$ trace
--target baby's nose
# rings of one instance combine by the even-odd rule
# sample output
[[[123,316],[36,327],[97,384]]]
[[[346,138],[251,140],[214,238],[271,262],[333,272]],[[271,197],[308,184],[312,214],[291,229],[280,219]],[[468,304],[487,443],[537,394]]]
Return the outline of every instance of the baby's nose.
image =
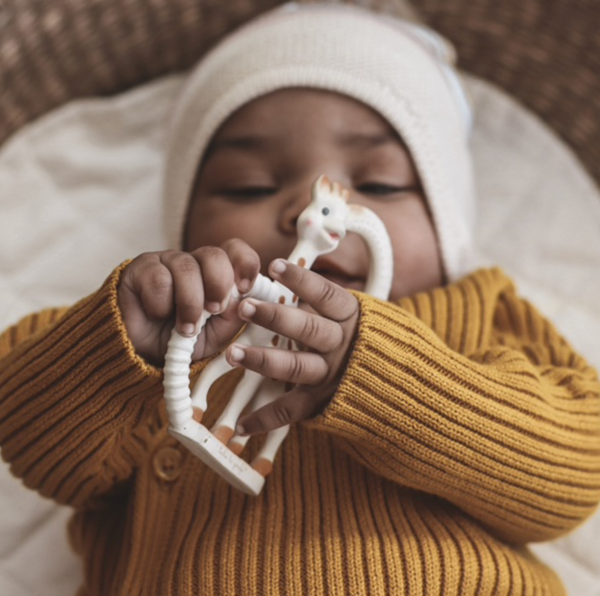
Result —
[[[279,224],[281,230],[286,234],[295,235],[297,230],[296,229],[298,219],[303,210],[307,207],[310,202],[311,194],[311,184],[296,187],[290,190],[283,199],[280,211]]]

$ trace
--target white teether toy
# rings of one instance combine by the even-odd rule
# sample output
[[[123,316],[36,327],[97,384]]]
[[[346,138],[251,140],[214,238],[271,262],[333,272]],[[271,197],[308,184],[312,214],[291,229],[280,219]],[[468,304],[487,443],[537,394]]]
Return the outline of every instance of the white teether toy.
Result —
[[[193,453],[237,488],[248,494],[258,495],[272,466],[276,454],[289,429],[285,427],[269,432],[261,449],[250,465],[239,456],[248,438],[235,435],[234,430],[238,417],[251,401],[251,410],[258,409],[284,393],[284,383],[264,378],[256,372],[246,370],[223,413],[210,431],[198,421],[198,414],[206,412],[208,392],[213,382],[232,369],[222,354],[210,362],[200,376],[191,395],[189,383],[189,371],[193,350],[197,337],[183,337],[173,328],[165,359],[164,374],[164,392],[169,418],[169,432]],[[298,241],[288,261],[309,269],[318,257],[334,251],[348,231],[356,232],[365,240],[370,252],[370,267],[365,292],[381,299],[387,299],[392,282],[393,258],[391,245],[385,226],[373,212],[365,207],[348,203],[349,192],[337,183],[332,183],[324,176],[320,176],[313,185],[310,205],[300,215],[297,225]],[[260,274],[252,289],[245,295],[261,300],[296,306],[298,298],[286,287]],[[249,324],[235,342],[250,346],[278,346],[293,349],[293,342],[257,325]],[[200,333],[210,314],[205,311],[199,325]]]

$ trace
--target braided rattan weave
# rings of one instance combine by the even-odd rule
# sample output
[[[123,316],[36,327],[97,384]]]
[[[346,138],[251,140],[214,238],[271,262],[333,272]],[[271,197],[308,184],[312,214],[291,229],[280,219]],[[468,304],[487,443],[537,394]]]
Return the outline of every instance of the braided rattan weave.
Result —
[[[541,117],[573,148],[596,181],[600,184],[600,38],[598,31],[600,24],[600,2],[595,0],[417,0],[419,9],[433,27],[451,39],[457,47],[460,63],[465,70],[497,84]]]
[[[279,4],[282,0],[0,0],[0,144],[22,125],[72,98],[116,93],[161,75],[188,67],[228,30],[252,16]],[[423,19],[456,43],[462,68],[499,85],[539,115],[567,141],[600,184],[600,87],[600,38],[596,31],[600,22],[600,2],[595,0],[412,0]],[[395,13],[404,11],[404,0],[354,0],[359,4]]]

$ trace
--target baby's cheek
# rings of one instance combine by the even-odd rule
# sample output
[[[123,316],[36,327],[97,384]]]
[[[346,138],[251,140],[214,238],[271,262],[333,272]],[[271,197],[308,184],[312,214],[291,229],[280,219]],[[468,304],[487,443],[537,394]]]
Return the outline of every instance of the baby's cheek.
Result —
[[[435,250],[428,254],[422,253],[411,260],[399,263],[395,270],[394,280],[390,294],[390,300],[394,301],[406,296],[410,296],[423,291],[427,291],[443,285],[443,274],[439,257],[438,257]]]

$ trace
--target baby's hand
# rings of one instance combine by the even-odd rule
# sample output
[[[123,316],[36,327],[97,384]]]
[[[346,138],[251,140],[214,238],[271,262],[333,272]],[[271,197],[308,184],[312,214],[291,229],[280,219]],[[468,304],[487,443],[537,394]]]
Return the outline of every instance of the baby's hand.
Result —
[[[227,302],[234,282],[240,293],[248,292],[261,268],[258,254],[241,240],[231,240],[219,247],[202,247],[190,253],[171,250],[162,252],[144,253],[133,260],[123,272],[118,291],[118,302],[127,332],[138,354],[150,361],[159,364],[163,362],[172,328],[174,324],[182,335],[191,336],[197,333],[199,319],[204,309],[220,316],[209,319],[194,349],[193,360],[199,359],[221,351],[237,333],[244,323],[237,314],[237,304]]]
[[[242,346],[234,344],[228,348],[226,355],[230,364],[256,371],[264,376],[284,381],[296,385],[291,390],[270,404],[240,419],[237,431],[241,434],[254,434],[269,431],[279,427],[315,416],[332,398],[346,366],[349,351],[357,326],[359,314],[358,300],[348,291],[315,273],[280,259],[273,262],[269,268],[272,278],[282,283],[312,308],[314,312],[308,312],[300,308],[261,302],[251,299],[244,299],[239,307],[240,317],[298,342],[307,351],[294,351],[283,349]]]

